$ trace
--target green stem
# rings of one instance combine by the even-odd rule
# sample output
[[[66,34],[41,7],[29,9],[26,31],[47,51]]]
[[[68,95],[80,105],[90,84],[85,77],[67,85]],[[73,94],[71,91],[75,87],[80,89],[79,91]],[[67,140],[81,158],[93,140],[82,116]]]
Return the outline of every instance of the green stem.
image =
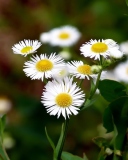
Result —
[[[81,87],[82,83],[83,83],[84,79],[80,79],[82,80],[80,81],[78,86]]]
[[[65,121],[64,126],[64,131],[61,145],[59,151],[58,155],[58,159],[56,160],[61,160],[61,155],[63,150],[64,144],[66,138],[68,126],[69,122],[69,118],[68,117]]]
[[[94,88],[89,97],[89,99],[91,99],[95,93],[97,88],[98,88],[98,86],[100,78],[102,71],[103,70],[101,70],[98,75],[96,82],[96,84]]]

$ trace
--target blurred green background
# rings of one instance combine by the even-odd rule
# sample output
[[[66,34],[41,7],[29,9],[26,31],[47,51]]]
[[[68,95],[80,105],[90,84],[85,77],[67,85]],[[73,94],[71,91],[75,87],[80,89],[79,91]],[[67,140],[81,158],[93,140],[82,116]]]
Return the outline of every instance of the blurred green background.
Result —
[[[49,134],[56,144],[59,135],[63,118],[58,119],[53,116],[49,116],[40,101],[43,87],[43,82],[36,80],[30,80],[30,78],[26,77],[23,71],[24,62],[27,61],[27,57],[23,57],[20,55],[14,55],[11,48],[14,44],[24,39],[33,39],[31,40],[39,39],[39,37],[42,32],[46,32],[56,27],[67,25],[72,25],[77,28],[82,34],[82,36],[78,43],[70,48],[77,58],[81,57],[79,49],[82,44],[91,39],[112,39],[119,43],[128,39],[128,8],[124,0],[62,0],[9,0],[0,0],[0,98],[7,98],[11,103],[11,109],[7,114],[7,123],[5,132],[12,138],[12,144],[10,148],[8,142],[6,145],[7,152],[11,160],[52,160],[52,150],[45,135],[44,128],[46,126]],[[64,150],[80,156],[82,156],[84,151],[90,160],[95,160],[100,149],[92,142],[92,138],[97,136],[102,135],[102,127],[100,127],[102,122],[102,113],[107,105],[106,101],[99,96],[98,101],[92,106],[77,116],[71,116],[67,138],[65,143]],[[58,47],[52,47],[44,43],[38,51],[39,54],[44,53],[58,52],[62,49]]]

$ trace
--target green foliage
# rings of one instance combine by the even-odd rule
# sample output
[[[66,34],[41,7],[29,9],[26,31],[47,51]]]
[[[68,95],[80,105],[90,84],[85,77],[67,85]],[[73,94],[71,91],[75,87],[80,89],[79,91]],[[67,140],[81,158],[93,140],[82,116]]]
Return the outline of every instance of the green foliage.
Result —
[[[67,152],[62,152],[62,158],[61,156],[62,160],[88,160],[85,155],[84,158],[82,158]]]
[[[0,160],[9,160],[8,156],[7,155],[3,146],[3,136],[6,122],[6,116],[5,115],[1,117],[0,120]]]
[[[53,142],[49,136],[47,132],[46,126],[45,128],[45,132],[48,140],[53,150],[55,150],[55,146]]]
[[[122,96],[125,96],[126,94],[125,90],[126,90],[125,86],[120,83],[116,81],[110,80],[103,80],[99,82],[99,86],[98,87],[102,96],[108,101],[111,102],[115,99]]]
[[[5,127],[6,121],[6,115],[5,115],[1,117],[0,120],[0,136],[2,142],[3,140],[3,135]]]
[[[85,105],[81,107],[81,111],[87,108],[88,107],[89,107],[94,103],[96,103],[94,102],[98,99],[96,98],[93,99],[89,100],[91,99],[87,99],[85,104],[83,104]]]
[[[108,141],[104,138],[100,137],[96,137],[92,139],[95,144],[101,148],[102,147],[107,147],[109,145]]]

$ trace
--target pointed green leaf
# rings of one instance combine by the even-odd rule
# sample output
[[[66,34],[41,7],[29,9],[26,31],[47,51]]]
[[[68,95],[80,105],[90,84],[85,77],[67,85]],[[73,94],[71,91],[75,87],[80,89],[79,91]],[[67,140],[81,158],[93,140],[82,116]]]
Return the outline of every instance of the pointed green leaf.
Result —
[[[111,102],[116,99],[122,96],[126,96],[126,94],[125,90],[126,90],[125,86],[120,83],[116,81],[110,80],[103,80],[99,82],[99,86],[98,87],[102,96],[108,101]]]
[[[60,136],[57,144],[55,150],[54,157],[58,157],[59,152],[61,148],[62,143],[63,143],[64,129],[64,124],[62,124],[62,126]]]
[[[48,140],[53,150],[55,150],[55,146],[53,142],[49,136],[47,132],[46,126],[45,128],[45,132]]]
[[[86,160],[88,159],[84,159],[80,157],[67,152],[62,152],[62,157],[61,155],[62,160]]]

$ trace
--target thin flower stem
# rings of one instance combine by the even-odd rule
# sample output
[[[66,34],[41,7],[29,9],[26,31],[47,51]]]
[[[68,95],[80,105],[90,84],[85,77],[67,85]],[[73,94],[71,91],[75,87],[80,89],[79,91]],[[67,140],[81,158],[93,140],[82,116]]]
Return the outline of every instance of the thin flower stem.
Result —
[[[101,70],[98,75],[95,87],[89,97],[89,99],[91,99],[95,93],[97,88],[98,88],[98,86],[100,78],[102,71],[103,70]]]
[[[80,88],[82,84],[84,79],[81,79],[80,83],[79,81],[79,86]]]
[[[64,126],[64,131],[62,141],[58,155],[58,159],[56,160],[61,160],[61,155],[63,150],[64,144],[66,138],[68,126],[69,122],[69,118],[68,117],[65,121]]]

